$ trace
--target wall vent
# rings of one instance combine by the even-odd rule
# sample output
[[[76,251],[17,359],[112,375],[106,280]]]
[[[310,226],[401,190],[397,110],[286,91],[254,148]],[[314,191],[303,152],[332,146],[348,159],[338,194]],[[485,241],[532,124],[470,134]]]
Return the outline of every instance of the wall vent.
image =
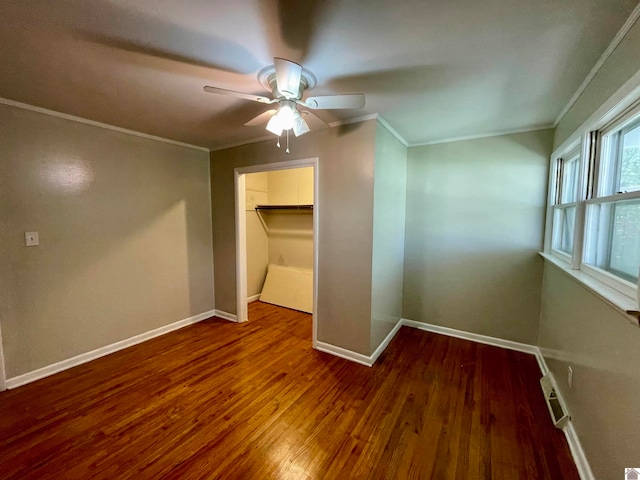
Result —
[[[557,428],[562,429],[570,419],[566,409],[563,405],[555,390],[549,377],[550,376],[543,376],[540,381],[546,403],[553,422]]]

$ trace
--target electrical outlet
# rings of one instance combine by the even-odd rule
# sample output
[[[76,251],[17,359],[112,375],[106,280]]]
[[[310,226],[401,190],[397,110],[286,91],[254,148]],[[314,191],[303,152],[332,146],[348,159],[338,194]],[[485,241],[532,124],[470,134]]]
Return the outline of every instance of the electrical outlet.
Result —
[[[38,246],[39,244],[39,236],[38,232],[25,232],[25,245],[28,246]]]
[[[567,378],[568,386],[570,389],[573,387],[573,370],[571,366],[568,366],[568,374]]]

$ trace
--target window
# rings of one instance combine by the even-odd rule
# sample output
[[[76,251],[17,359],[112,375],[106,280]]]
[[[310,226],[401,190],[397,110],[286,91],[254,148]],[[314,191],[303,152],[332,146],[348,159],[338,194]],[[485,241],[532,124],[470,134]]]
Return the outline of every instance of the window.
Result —
[[[587,266],[597,269],[596,275],[606,272],[623,282],[617,286],[624,293],[633,294],[633,288],[638,282],[638,273],[640,266],[640,116],[616,122],[610,127],[602,130],[602,137],[599,150],[599,164],[594,181],[594,196],[587,200],[584,256],[583,261]]]
[[[636,297],[640,264],[640,104],[607,124],[583,136],[585,155],[580,155],[581,145],[575,146],[555,161],[550,210],[552,216],[551,229],[551,250],[554,255],[570,263],[573,269],[579,269],[601,282],[630,297]]]
[[[601,196],[631,192],[640,190],[640,117],[629,126],[610,133],[604,137],[603,145],[602,166],[603,177],[599,194]]]
[[[565,158],[558,158],[556,166],[556,185],[557,185],[553,215],[553,249],[565,255],[569,256],[573,253],[575,222],[578,198],[580,155],[578,150],[575,150]]]

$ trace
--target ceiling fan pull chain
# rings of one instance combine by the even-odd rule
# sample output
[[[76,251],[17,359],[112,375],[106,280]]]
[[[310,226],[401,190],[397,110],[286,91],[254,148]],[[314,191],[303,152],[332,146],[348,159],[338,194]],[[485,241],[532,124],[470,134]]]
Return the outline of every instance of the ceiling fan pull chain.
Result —
[[[289,146],[289,130],[287,130],[286,133],[287,146],[286,150],[286,154],[288,154],[290,153]]]
[[[280,136],[278,136],[277,145],[276,143],[277,148],[280,148]]]

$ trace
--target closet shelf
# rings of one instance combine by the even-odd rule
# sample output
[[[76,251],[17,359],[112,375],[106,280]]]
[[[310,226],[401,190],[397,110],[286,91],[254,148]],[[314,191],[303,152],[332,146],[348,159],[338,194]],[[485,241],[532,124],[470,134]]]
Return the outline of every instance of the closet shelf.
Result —
[[[255,208],[256,211],[282,210],[289,210],[309,212],[313,212],[313,205],[256,205]]]

